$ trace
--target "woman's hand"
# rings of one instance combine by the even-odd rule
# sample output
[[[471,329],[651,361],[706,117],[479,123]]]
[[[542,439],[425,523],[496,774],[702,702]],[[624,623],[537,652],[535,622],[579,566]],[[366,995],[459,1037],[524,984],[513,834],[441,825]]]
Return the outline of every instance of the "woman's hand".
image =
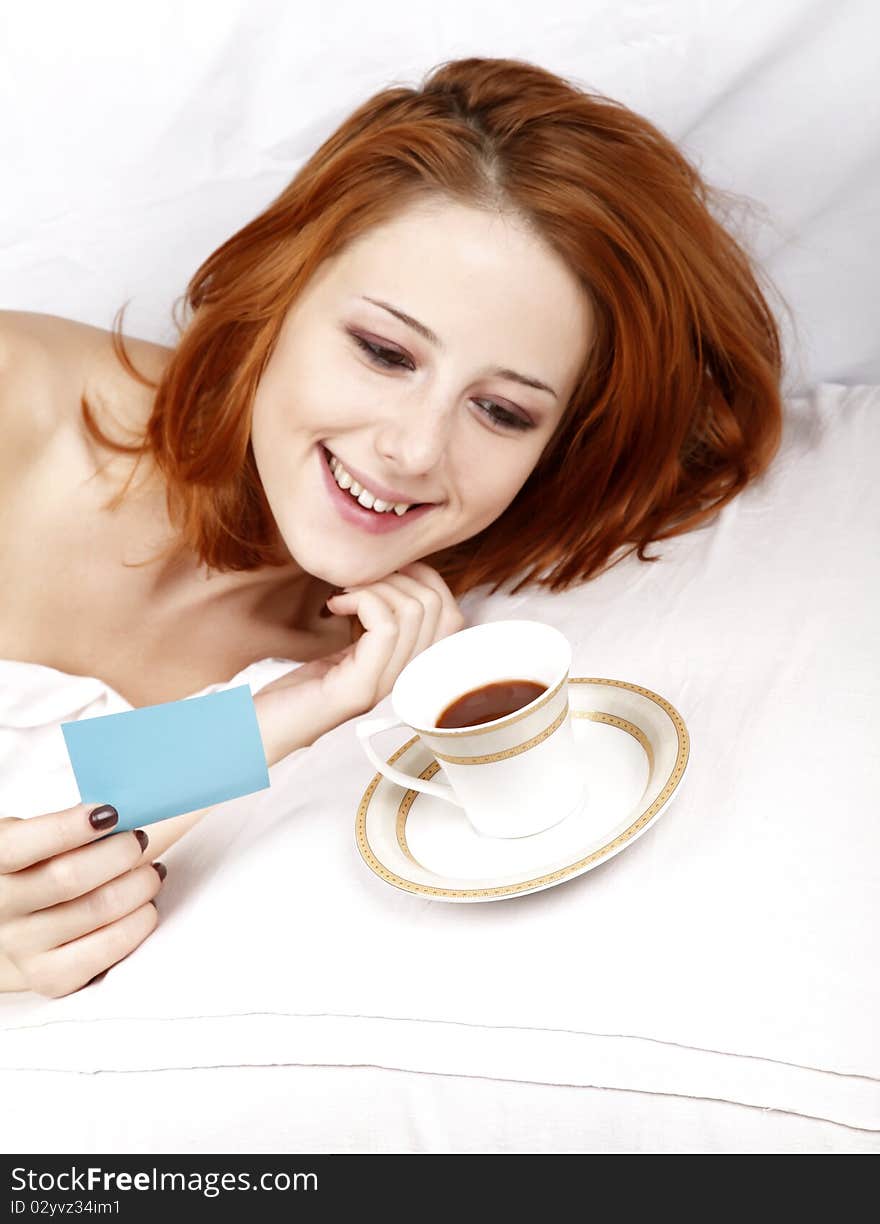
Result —
[[[0,990],[30,990],[52,999],[72,993],[133,951],[158,925],[158,913],[152,900],[160,888],[165,870],[162,864],[140,863],[149,837],[143,830],[125,831],[107,838],[107,828],[93,828],[88,815],[99,806],[92,802],[32,818],[0,817]]]
[[[350,588],[326,601],[328,609],[336,615],[356,615],[364,630],[359,639],[347,648],[299,667],[259,691],[254,700],[268,762],[272,764],[350,718],[369,711],[390,692],[398,675],[412,658],[437,641],[465,627],[465,619],[441,575],[423,562],[414,562],[374,583]]]

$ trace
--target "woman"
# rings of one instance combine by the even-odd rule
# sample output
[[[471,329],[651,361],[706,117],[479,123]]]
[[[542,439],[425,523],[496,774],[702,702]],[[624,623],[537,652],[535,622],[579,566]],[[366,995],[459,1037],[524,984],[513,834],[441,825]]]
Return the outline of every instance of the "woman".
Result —
[[[190,317],[173,350],[128,340],[139,361],[132,365],[122,337],[50,317],[6,315],[2,412],[4,472],[4,587],[17,595],[0,632],[0,656],[104,678],[135,705],[177,700],[254,658],[275,655],[303,663],[254,696],[269,764],[381,701],[412,656],[465,624],[455,599],[481,583],[543,584],[556,592],[588,579],[635,548],[644,561],[646,545],[704,523],[768,467],[781,436],[780,337],[748,257],[709,212],[710,191],[662,133],[622,106],[520,61],[473,59],[440,65],[418,90],[390,87],[364,104],[324,143],[272,205],[207,259],[187,288]],[[110,838],[100,810],[78,807],[0,823],[0,987],[57,997],[78,989],[138,946],[155,928],[160,854],[200,818],[199,811]],[[15,544],[37,517],[47,553]],[[127,445],[111,435],[119,425],[136,440]]]

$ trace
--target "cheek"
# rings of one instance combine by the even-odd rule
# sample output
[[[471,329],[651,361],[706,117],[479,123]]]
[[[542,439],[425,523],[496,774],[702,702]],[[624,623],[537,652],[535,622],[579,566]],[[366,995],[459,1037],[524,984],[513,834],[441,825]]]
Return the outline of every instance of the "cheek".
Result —
[[[355,373],[339,368],[334,372],[332,366],[314,370],[299,379],[295,387],[287,395],[289,406],[287,426],[309,434],[316,438],[325,438],[338,432],[367,426],[379,419],[379,413],[388,404],[378,396],[375,387],[367,385]]]
[[[486,492],[496,503],[500,502],[505,506],[511,503],[527,481],[537,463],[539,454],[530,448],[527,455],[520,453],[513,457],[505,464],[499,462],[492,466],[486,464],[481,474],[481,478],[486,486]]]
[[[487,460],[482,469],[472,475],[468,485],[469,493],[464,499],[464,510],[474,532],[484,529],[501,516],[512,502],[527,479],[532,467],[524,470],[521,465],[505,469],[499,464],[492,464]]]

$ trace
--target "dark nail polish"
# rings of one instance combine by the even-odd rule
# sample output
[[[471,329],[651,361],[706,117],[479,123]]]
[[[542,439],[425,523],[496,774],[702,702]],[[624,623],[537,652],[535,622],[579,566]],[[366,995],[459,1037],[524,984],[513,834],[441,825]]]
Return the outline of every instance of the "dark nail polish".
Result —
[[[107,829],[112,827],[117,823],[119,818],[118,813],[112,805],[105,804],[91,811],[89,815],[90,822],[95,829]]]
[[[140,845],[142,850],[145,850],[148,844],[149,839],[147,834],[141,829],[136,829],[134,833]]]
[[[158,874],[161,880],[165,879],[167,875],[167,868],[162,862],[158,861],[151,864]]]
[[[319,614],[319,618],[328,618],[334,615],[324,604],[321,608]]]

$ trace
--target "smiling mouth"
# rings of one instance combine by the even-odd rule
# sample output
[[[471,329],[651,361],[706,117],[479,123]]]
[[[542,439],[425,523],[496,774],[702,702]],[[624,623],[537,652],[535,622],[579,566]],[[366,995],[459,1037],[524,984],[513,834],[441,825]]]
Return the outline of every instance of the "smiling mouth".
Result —
[[[325,445],[321,444],[320,448],[323,453],[324,460],[330,472],[331,477],[343,493],[348,490],[342,490],[336,481],[331,465],[331,460],[335,457]],[[395,517],[402,518],[407,516],[411,511],[419,509],[423,507],[435,505],[432,503],[424,503],[414,502],[409,504],[406,511],[401,515]],[[353,502],[359,505],[357,499],[354,495],[350,495]],[[373,510],[369,513],[375,513]]]

